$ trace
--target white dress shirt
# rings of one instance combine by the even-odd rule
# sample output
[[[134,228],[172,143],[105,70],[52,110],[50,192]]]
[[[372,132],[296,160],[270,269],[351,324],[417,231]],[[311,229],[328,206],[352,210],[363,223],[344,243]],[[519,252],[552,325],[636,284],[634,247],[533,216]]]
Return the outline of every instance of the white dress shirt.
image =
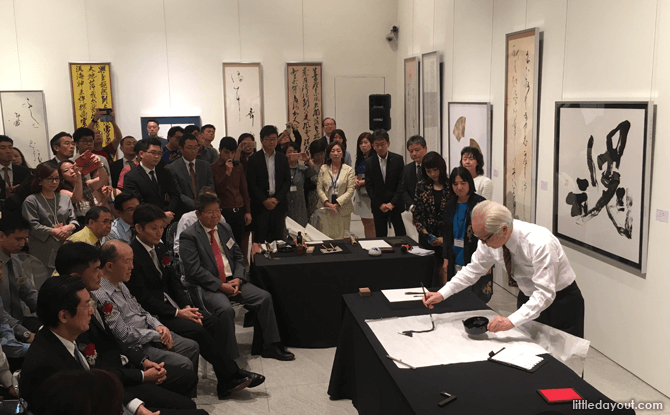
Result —
[[[388,152],[386,156],[387,157],[382,158],[382,157],[378,155],[380,166],[381,171],[384,182],[385,182],[386,178],[386,174],[388,158]]]
[[[268,186],[269,196],[273,196],[276,190],[275,179],[275,162],[276,150],[270,157],[264,149],[263,151],[268,172],[268,180],[269,188]]]
[[[575,274],[571,267],[559,241],[550,231],[543,227],[514,219],[512,233],[506,245],[510,252],[514,278],[519,288],[530,299],[508,318],[515,327],[535,319],[554,301],[557,292],[564,289],[574,282]],[[502,247],[495,249],[488,247],[479,241],[477,249],[473,255],[470,264],[464,267],[443,287],[438,292],[446,298],[472,285],[495,264],[506,270]]]
[[[215,229],[215,231],[213,234],[216,241],[218,245],[219,250],[223,259],[225,273],[227,279],[233,275],[232,269],[228,260],[222,244],[218,234],[218,230]],[[200,222],[204,229],[207,235],[209,240],[211,241],[211,237],[210,233],[212,229],[206,227]]]

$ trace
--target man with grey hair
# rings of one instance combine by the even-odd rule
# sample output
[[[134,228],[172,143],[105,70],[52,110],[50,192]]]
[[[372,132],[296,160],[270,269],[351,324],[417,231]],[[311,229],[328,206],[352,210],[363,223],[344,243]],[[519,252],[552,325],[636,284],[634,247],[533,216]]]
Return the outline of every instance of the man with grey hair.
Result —
[[[508,330],[532,320],[542,323],[582,338],[584,334],[584,301],[575,279],[575,274],[557,238],[546,228],[533,224],[513,219],[509,210],[500,204],[490,201],[485,201],[478,204],[472,211],[472,231],[480,241],[470,263],[459,271],[448,283],[437,292],[428,293],[423,303],[431,309],[435,304],[473,284],[495,264],[503,267],[517,282],[520,290],[517,300],[518,310],[508,317],[496,316],[488,325],[488,330],[493,333]]]

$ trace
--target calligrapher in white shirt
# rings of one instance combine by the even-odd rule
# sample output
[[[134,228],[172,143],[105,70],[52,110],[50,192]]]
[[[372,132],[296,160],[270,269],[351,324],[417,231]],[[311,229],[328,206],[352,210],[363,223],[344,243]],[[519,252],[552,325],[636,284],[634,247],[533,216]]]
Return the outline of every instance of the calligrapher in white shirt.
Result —
[[[444,286],[437,292],[429,292],[423,302],[429,308],[456,293],[472,285],[495,264],[507,272],[504,249],[508,249],[512,275],[518,285],[520,291],[517,301],[518,310],[508,317],[496,316],[488,325],[488,331],[493,332],[506,331],[532,320],[534,320],[583,338],[584,318],[584,300],[575,281],[575,275],[558,239],[546,228],[533,224],[513,219],[509,210],[500,204],[490,201],[485,201],[478,204],[472,211],[472,231],[479,240],[477,249],[468,265],[462,269]]]

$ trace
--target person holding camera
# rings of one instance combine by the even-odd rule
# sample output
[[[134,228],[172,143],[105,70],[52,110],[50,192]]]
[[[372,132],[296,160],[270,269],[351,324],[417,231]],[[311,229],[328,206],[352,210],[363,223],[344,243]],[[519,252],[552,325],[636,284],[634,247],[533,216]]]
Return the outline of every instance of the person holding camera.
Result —
[[[213,174],[216,193],[220,200],[221,213],[232,229],[233,235],[236,242],[241,245],[244,231],[246,226],[250,225],[252,218],[250,205],[251,205],[244,168],[239,160],[234,160],[238,147],[237,141],[232,137],[223,137],[219,143],[219,158],[216,163],[210,164]]]
[[[343,162],[345,151],[341,143],[333,142],[328,145],[326,152],[326,160],[320,171],[317,186],[317,192],[320,201],[323,206],[332,210],[334,214],[328,215],[326,221],[323,232],[327,235],[332,238],[338,239],[342,238],[343,231],[350,229],[351,214],[353,211],[353,197],[355,190],[355,180],[354,169]]]

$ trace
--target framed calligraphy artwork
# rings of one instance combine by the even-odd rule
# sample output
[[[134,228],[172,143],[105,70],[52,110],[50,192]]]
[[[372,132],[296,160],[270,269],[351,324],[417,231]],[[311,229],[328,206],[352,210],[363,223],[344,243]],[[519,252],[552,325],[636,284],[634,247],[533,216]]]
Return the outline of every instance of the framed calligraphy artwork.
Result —
[[[33,168],[42,162],[48,160],[51,156],[47,124],[45,100],[43,91],[0,91],[0,108],[2,112],[3,133],[13,139],[15,147],[19,148],[23,153],[27,163]]]
[[[312,141],[319,139],[323,136],[322,125],[323,110],[322,91],[322,63],[288,62],[287,67],[287,78],[288,122],[297,123],[299,131],[302,137],[302,149],[307,150]]]
[[[88,126],[98,108],[113,108],[111,76],[111,63],[69,63],[73,104],[74,123],[75,129]],[[101,133],[103,137],[103,146],[112,141],[114,137],[114,133],[111,122],[98,122],[96,127]]]
[[[585,253],[641,274],[646,273],[648,232],[649,224],[653,134],[653,104],[649,102],[557,102],[555,122],[555,170],[553,231],[555,235]]]
[[[484,161],[484,175],[490,177],[491,173],[491,113],[491,104],[487,102],[476,103],[456,102],[448,102],[448,119],[449,133],[448,150],[449,154],[448,158],[450,170],[460,165],[461,157],[461,150],[466,147],[470,146],[478,148],[482,154]]]
[[[402,148],[406,148],[405,144],[410,137],[420,134],[420,121],[419,80],[420,76],[419,69],[419,59],[415,57],[404,59],[404,99],[405,121],[405,141]],[[405,161],[407,162],[411,160],[406,149]]]
[[[515,218],[529,222],[535,222],[537,162],[537,123],[539,63],[539,28],[507,34],[506,53],[504,150],[504,202]]]
[[[428,151],[442,152],[441,127],[440,76],[440,71],[439,56],[438,52],[431,52],[422,55],[422,74],[421,78],[422,84],[423,122],[423,136],[426,141]]]
[[[262,75],[260,63],[223,63],[224,91],[226,134],[233,137],[237,137],[243,133],[249,133],[257,135],[263,125],[263,106]]]

